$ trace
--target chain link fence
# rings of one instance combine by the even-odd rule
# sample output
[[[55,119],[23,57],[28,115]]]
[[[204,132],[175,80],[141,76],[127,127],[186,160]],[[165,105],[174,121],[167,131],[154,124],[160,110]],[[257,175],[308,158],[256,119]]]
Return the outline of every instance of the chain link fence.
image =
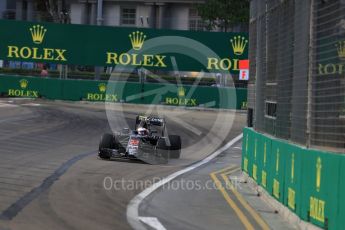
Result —
[[[248,88],[248,107],[254,109],[254,129],[281,138],[310,147],[314,147],[344,153],[345,141],[345,11],[345,0],[308,0],[304,1],[292,0],[268,0],[264,1],[255,0],[251,2],[250,36],[250,51],[249,55],[251,62],[250,68],[251,78]]]

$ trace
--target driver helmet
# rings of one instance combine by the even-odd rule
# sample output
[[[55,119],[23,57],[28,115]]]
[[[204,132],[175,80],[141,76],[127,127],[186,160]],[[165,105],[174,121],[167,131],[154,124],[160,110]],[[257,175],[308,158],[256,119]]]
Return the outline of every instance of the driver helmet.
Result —
[[[148,134],[148,130],[145,128],[141,127],[137,129],[138,134],[142,136],[147,136]]]

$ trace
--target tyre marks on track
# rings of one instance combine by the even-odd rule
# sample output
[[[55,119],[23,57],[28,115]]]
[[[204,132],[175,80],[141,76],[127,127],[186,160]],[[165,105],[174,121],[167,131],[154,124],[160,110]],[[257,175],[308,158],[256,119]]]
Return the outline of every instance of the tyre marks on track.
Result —
[[[0,219],[3,220],[10,220],[14,217],[27,205],[33,200],[46,190],[61,176],[73,165],[78,161],[84,158],[93,154],[97,151],[92,151],[87,153],[81,154],[69,160],[65,163],[60,166],[55,172],[48,177],[37,187],[31,190],[10,206],[0,214]]]
[[[104,113],[96,113],[93,111],[82,111],[78,109],[68,109],[49,105],[41,106],[30,104],[16,104],[16,106],[0,101],[0,112],[6,106],[10,106],[8,112],[0,114],[0,155],[1,159],[0,164],[0,219],[5,220],[9,220],[43,191],[51,185],[64,169],[64,167],[80,157],[79,153],[88,151],[96,146],[96,140],[107,126],[106,118]],[[86,138],[86,133],[90,135],[90,138]]]

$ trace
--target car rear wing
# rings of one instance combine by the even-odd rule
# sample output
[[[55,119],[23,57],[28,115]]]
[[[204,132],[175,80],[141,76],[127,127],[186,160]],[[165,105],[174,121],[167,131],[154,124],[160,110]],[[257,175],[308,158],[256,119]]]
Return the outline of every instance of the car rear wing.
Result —
[[[142,122],[146,122],[151,125],[158,126],[164,126],[165,122],[164,119],[156,116],[142,116],[138,115],[136,121],[136,125],[140,124]]]

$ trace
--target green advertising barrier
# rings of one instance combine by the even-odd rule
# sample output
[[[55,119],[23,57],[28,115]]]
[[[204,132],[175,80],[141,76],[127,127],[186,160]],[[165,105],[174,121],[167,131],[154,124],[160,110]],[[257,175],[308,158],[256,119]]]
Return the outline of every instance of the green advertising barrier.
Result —
[[[286,145],[285,168],[285,177],[284,182],[285,180],[284,192],[285,196],[283,204],[298,215],[301,215],[302,193],[301,188],[303,182],[302,173],[302,169],[304,166],[303,162],[305,150],[300,147],[293,145]]]
[[[185,86],[180,89],[175,85],[173,84],[144,84],[145,100],[144,99],[145,104],[163,104],[179,106],[197,106],[197,103],[194,102],[190,100],[183,100],[186,94],[186,88],[190,88],[186,86]]]
[[[246,98],[241,94],[237,99],[237,90],[230,90],[227,88],[207,87],[203,86],[196,87],[192,86],[178,86],[171,84],[145,84],[144,86],[145,104],[160,104],[178,106],[188,106],[186,107],[200,106],[210,108],[234,108],[241,109],[241,105],[246,102]]]
[[[109,91],[113,93],[113,94],[117,94],[120,99],[120,102],[132,103],[139,104],[147,104],[146,101],[146,97],[150,94],[149,92],[146,96],[144,87],[141,84],[128,82],[109,82],[108,85]]]
[[[37,87],[40,89],[41,95],[44,98],[50,99],[54,100],[56,98],[60,98],[63,93],[63,82],[58,79],[46,79],[42,85],[42,81],[38,81],[37,84],[41,87]]]
[[[248,167],[249,149],[249,128],[245,127],[243,130],[242,145],[242,152],[241,167],[242,171],[248,173]]]
[[[344,229],[344,226],[340,226],[337,219],[338,207],[340,206],[344,206],[344,204],[339,203],[339,196],[344,194],[339,194],[339,184],[340,158],[344,156],[312,150],[308,150],[308,152],[303,155],[303,163],[302,174],[303,178],[302,187],[302,197],[301,217],[305,220],[310,222],[318,226],[329,229]]]
[[[272,189],[272,184],[268,182],[272,181],[271,180],[270,167],[271,153],[272,143],[271,139],[267,137],[264,135],[258,133],[257,135],[260,136],[260,142],[258,153],[259,151],[259,171],[261,176],[259,185],[260,184],[266,191],[271,191]]]
[[[273,184],[272,185],[272,190],[268,192],[270,192],[270,194],[280,202],[283,203],[285,195],[284,192],[285,175],[285,170],[286,164],[285,166],[287,151],[287,144],[283,142],[273,138],[272,143],[271,155],[270,164],[270,169],[269,173],[270,175],[270,179],[269,183]]]
[[[102,101],[111,102],[121,102],[136,103],[140,103],[140,99],[141,93],[139,85],[135,83],[117,82],[96,81],[84,80],[63,80],[62,99],[65,100],[70,100],[77,101],[81,100],[99,102],[104,102]],[[132,96],[133,95],[139,97],[136,99],[127,98]]]
[[[177,106],[181,106],[214,108],[235,109],[241,109],[240,105],[246,103],[246,98],[244,95],[236,96],[236,92],[242,92],[244,91],[232,88],[223,88],[199,86],[178,86],[174,84],[152,84],[147,83],[143,84],[137,83],[127,82],[80,80],[64,80],[47,78],[31,77],[9,76],[0,76],[0,94],[11,97],[26,97],[37,98],[41,97],[49,99],[65,100],[80,101],[78,100],[92,101],[123,102],[141,104],[159,104]]]
[[[245,139],[244,144],[242,148],[244,151],[244,155],[242,158],[242,170],[247,173],[251,178],[253,174],[252,168],[253,170],[253,163],[254,145],[253,146],[255,133],[252,129],[246,128],[245,129],[243,129],[247,132],[244,134],[243,139]]]
[[[339,187],[339,191],[338,212],[339,210],[338,221],[339,221],[338,226],[345,226],[345,178],[345,157],[343,156],[341,157],[340,166]]]
[[[101,66],[115,66],[130,69],[137,68],[156,69],[167,71],[175,71],[174,64],[181,71],[199,71],[238,74],[240,60],[248,60],[248,33],[187,31],[175,30],[158,30],[147,28],[135,28],[81,25],[18,21],[10,20],[0,20],[0,60],[67,64]],[[172,59],[176,60],[173,65]]]
[[[106,86],[106,82],[101,82],[78,80],[64,80],[63,83],[62,96],[61,100],[68,100],[77,101],[81,100],[96,101],[104,101],[105,99]],[[104,85],[103,89],[102,85]]]
[[[259,185],[261,182],[261,174],[262,164],[261,160],[263,155],[263,153],[261,150],[262,143],[261,139],[261,135],[257,133],[253,133],[253,141],[254,147],[253,147],[252,166],[252,177]]]
[[[55,79],[43,79],[35,77],[27,77],[23,78],[23,77],[14,76],[12,77],[0,77],[0,90],[1,94],[6,95],[10,97],[19,97],[38,98],[43,97],[49,99],[61,98],[62,86],[63,82],[59,80]]]
[[[308,149],[258,133],[249,128],[244,128],[243,132],[242,153],[242,170],[246,172],[264,188],[276,199],[298,215],[302,219],[322,228],[327,229],[343,230],[345,225],[345,180],[341,179],[345,177],[345,156],[343,155]],[[256,170],[261,172],[261,182],[259,176]],[[257,149],[255,154],[255,145]]]
[[[241,88],[237,88],[236,91],[237,104],[236,107],[238,109],[242,109],[246,110],[247,108],[247,89]]]
[[[0,84],[1,94],[3,94],[7,95],[11,97],[22,97],[39,98],[41,93],[40,91],[41,85],[37,84],[39,80],[38,80],[34,78],[24,78],[14,77],[12,78],[0,78]]]

